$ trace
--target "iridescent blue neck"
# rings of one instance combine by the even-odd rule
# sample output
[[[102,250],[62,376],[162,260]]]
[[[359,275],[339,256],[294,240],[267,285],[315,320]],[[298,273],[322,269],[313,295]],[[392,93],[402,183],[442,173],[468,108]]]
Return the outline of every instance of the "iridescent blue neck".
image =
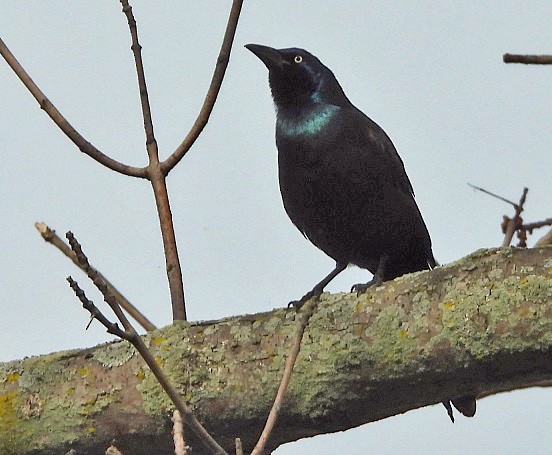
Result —
[[[315,103],[308,108],[302,109],[298,115],[291,115],[283,110],[277,109],[277,119],[276,128],[279,133],[290,137],[304,135],[314,135],[321,131],[331,120],[334,116],[341,108],[335,105],[323,103]]]

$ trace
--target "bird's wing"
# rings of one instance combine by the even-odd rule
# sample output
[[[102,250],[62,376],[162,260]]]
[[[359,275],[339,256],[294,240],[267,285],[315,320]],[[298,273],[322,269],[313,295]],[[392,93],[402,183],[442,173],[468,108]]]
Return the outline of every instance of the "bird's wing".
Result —
[[[360,148],[362,153],[376,154],[376,158],[380,163],[379,169],[387,175],[392,183],[405,193],[414,197],[414,191],[405,169],[404,164],[390,138],[380,126],[355,107],[349,113],[352,122],[358,126],[358,132],[360,139],[356,141],[356,146]]]

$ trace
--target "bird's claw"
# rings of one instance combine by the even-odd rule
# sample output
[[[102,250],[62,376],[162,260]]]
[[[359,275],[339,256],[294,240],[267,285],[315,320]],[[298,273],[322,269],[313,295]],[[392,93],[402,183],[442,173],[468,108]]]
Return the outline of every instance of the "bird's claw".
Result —
[[[313,290],[305,294],[301,299],[294,301],[289,302],[288,304],[288,308],[294,307],[297,311],[308,301],[313,298],[318,298],[321,294],[323,292],[318,290],[314,289]]]
[[[373,286],[376,286],[382,283],[382,280],[378,278],[373,278],[373,279],[366,283],[358,283],[352,286],[351,289],[351,293],[356,292],[357,296],[363,293],[369,288]]]

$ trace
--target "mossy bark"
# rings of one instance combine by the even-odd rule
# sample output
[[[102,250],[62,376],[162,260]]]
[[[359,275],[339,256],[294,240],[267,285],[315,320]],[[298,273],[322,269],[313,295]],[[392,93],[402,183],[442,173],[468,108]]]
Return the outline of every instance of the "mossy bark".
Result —
[[[437,270],[407,275],[357,297],[353,294],[323,295],[307,329],[282,412],[271,441],[270,450],[283,443],[321,433],[334,432],[463,395],[481,396],[536,385],[547,385],[552,379],[552,247],[531,250],[505,249],[482,250]],[[115,342],[85,350],[62,352],[0,364],[0,454],[60,454],[74,448],[80,453],[103,454],[112,440],[125,454],[172,454],[170,413],[172,405],[131,345],[126,342]],[[231,452],[234,438],[241,437],[245,448],[251,448],[263,425],[278,386],[289,345],[297,324],[295,309],[280,309],[270,312],[191,324],[180,322],[152,333],[147,338],[155,357],[210,432]],[[195,453],[202,453],[203,447],[191,439]]]

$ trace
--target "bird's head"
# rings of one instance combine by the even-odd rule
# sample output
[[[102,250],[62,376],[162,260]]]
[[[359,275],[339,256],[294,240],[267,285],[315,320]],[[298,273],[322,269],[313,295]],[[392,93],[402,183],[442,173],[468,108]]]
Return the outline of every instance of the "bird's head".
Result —
[[[301,109],[311,104],[324,103],[340,106],[348,101],[334,75],[319,59],[305,50],[298,48],[276,49],[266,46],[255,44],[247,44],[245,47],[257,56],[269,70],[269,82],[273,98],[277,108],[286,110]]]

